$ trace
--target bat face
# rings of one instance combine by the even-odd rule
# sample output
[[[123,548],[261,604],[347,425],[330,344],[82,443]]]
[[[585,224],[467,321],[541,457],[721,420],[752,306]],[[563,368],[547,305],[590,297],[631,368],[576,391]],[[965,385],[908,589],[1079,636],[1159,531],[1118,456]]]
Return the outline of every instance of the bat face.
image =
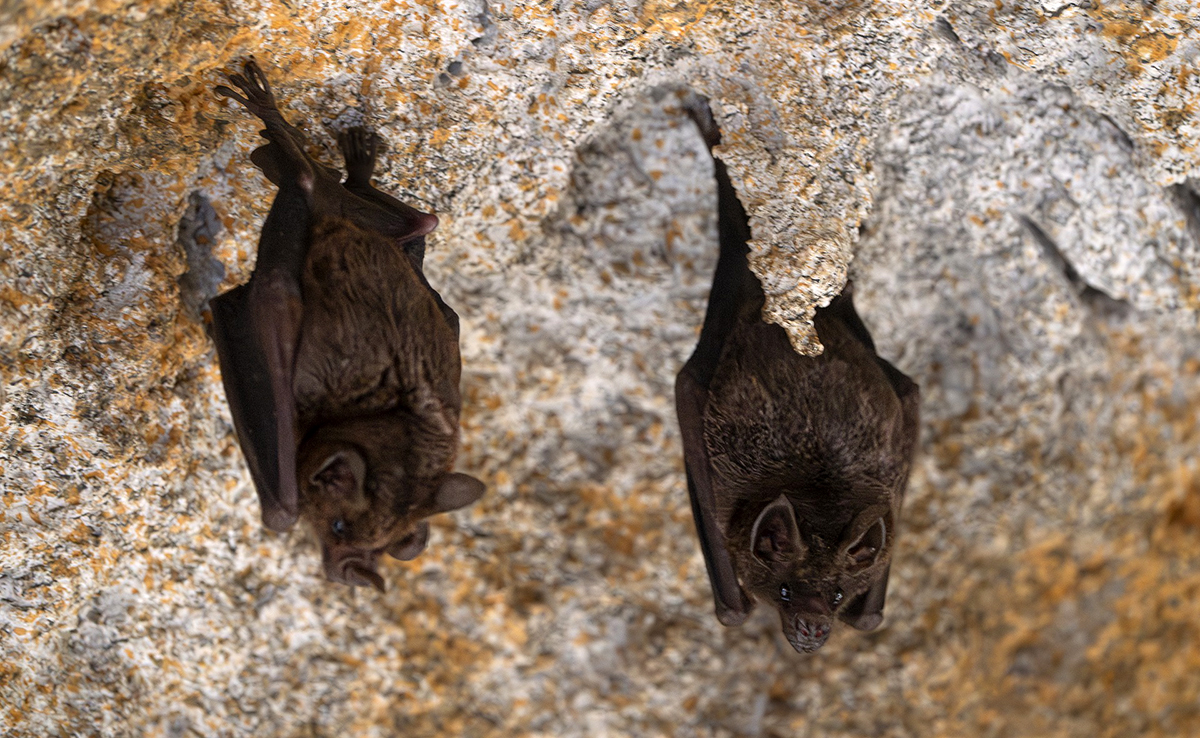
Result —
[[[401,464],[392,463],[379,470],[372,470],[362,449],[345,442],[308,444],[300,449],[301,514],[312,526],[321,543],[323,567],[328,580],[353,585],[369,585],[383,592],[384,582],[377,570],[379,556],[385,553],[399,560],[413,560],[425,549],[429,535],[429,526],[424,517],[465,507],[483,495],[484,487],[478,480],[463,474],[446,474],[435,482],[407,477]]]
[[[797,651],[811,653],[825,644],[842,607],[863,595],[890,561],[889,531],[892,515],[887,505],[874,506],[860,513],[837,540],[826,540],[796,517],[794,506],[782,493],[757,516],[748,543],[753,562],[747,567],[746,586],[755,597],[770,602],[779,612],[784,636]]]
[[[400,522],[385,514],[376,514],[377,505],[368,496],[366,488],[367,466],[362,454],[352,446],[342,445],[315,449],[301,459],[301,514],[313,527],[321,542],[323,565],[328,580],[355,585],[370,585],[382,591],[383,581],[376,571],[378,555],[392,542],[392,529]]]

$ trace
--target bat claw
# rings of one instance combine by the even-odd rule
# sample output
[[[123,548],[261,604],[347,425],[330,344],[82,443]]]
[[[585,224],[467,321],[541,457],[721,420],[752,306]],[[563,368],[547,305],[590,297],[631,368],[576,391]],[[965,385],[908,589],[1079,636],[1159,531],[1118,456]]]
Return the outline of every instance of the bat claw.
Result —
[[[730,627],[740,626],[748,618],[753,606],[746,599],[743,594],[743,607],[740,609],[731,608],[718,601],[715,606],[716,616],[718,620],[723,626]]]
[[[272,96],[272,92],[268,81],[264,73],[252,55],[245,63],[243,68],[244,74],[264,91],[267,96]]]

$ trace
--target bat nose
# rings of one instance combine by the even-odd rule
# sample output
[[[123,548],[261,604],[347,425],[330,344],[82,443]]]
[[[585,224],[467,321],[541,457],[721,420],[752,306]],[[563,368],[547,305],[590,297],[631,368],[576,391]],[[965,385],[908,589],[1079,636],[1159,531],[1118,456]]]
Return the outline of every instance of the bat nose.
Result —
[[[828,637],[830,630],[829,625],[817,624],[810,624],[803,621],[798,622],[798,631],[803,637],[822,640]]]
[[[385,586],[382,578],[375,570],[374,563],[352,560],[342,562],[334,571],[326,570],[326,575],[328,580],[355,586],[371,586],[381,592],[385,591]]]
[[[332,549],[328,546],[323,546],[323,561],[326,578],[330,581],[357,586],[367,585],[383,592],[384,588],[383,580],[376,571],[376,554],[350,548],[340,549]]]

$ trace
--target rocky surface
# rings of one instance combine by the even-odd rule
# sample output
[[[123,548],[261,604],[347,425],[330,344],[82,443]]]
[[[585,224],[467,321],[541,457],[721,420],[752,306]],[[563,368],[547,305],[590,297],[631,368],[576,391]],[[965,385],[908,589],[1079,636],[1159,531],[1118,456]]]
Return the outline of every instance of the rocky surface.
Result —
[[[1200,15],[1189,1],[754,2],[374,2],[328,3],[29,2],[0,12],[0,735],[171,735],[1179,736],[1200,733],[1200,131]],[[251,53],[262,61],[288,111],[335,162],[332,132],[366,120],[389,144],[379,183],[443,218],[429,245],[426,274],[463,317],[464,468],[488,481],[490,492],[475,508],[436,520],[430,549],[416,561],[386,565],[386,595],[324,583],[311,534],[264,532],[198,311],[205,297],[246,280],[272,189],[247,160],[258,129],[210,93],[221,71]],[[689,90],[708,96],[726,135],[721,151],[753,220],[756,267],[799,351],[818,351],[806,318],[853,275],[860,309],[882,352],[922,384],[924,424],[883,628],[868,635],[839,630],[816,656],[792,653],[768,607],[734,630],[716,624],[686,498],[671,385],[697,334],[716,251],[712,166],[678,102]]]

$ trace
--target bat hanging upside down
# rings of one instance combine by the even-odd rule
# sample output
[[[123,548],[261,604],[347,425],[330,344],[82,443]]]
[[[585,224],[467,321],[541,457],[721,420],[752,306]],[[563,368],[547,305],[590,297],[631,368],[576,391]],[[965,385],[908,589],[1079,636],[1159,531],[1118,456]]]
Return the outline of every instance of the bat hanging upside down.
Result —
[[[881,623],[897,521],[918,436],[919,389],[915,383],[876,354],[871,337],[855,311],[849,287],[827,307],[817,309],[814,322],[825,352],[812,358],[795,353],[783,328],[763,321],[764,292],[748,264],[750,225],[722,161],[714,160],[718,191],[720,254],[699,344],[676,379],[677,412],[682,432],[689,495],[720,623],[729,626],[742,624],[760,598],[778,609],[786,638],[797,651],[813,652],[826,643],[835,617],[858,629],[871,630]],[[688,106],[711,151],[721,135],[705,102]]]
[[[262,120],[269,143],[255,150],[250,158],[279,189],[262,230],[255,269],[249,282],[212,300],[212,331],[236,431],[258,492],[264,525],[276,531],[288,530],[301,515],[313,526],[321,542],[325,574],[331,581],[384,588],[375,566],[381,552],[406,561],[423,551],[429,534],[427,517],[470,505],[485,492],[482,482],[451,470],[459,443],[459,319],[423,276],[424,237],[439,221],[373,188],[370,182],[380,141],[374,133],[352,128],[339,138],[348,173],[344,184],[338,171],[308,158],[303,134],[283,119],[261,68],[252,60],[228,79],[241,93],[220,85],[215,92],[237,101]]]

